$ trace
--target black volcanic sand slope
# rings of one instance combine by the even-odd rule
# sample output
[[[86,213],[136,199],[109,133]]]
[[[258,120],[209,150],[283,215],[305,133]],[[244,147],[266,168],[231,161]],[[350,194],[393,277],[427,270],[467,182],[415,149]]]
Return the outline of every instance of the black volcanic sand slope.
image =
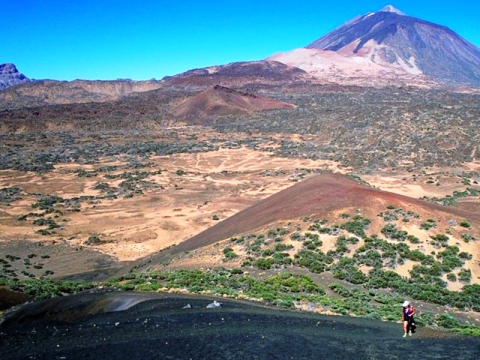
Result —
[[[0,351],[2,359],[165,359],[395,359],[403,358],[420,359],[480,359],[480,339],[453,335],[422,328],[411,338],[402,338],[401,324],[397,324],[356,318],[332,317],[267,308],[260,305],[231,300],[222,300],[223,308],[207,309],[206,305],[212,302],[212,298],[175,295],[119,293],[100,293],[78,295],[28,304],[15,313],[10,314],[0,327]],[[182,309],[187,303],[191,305],[191,309]]]

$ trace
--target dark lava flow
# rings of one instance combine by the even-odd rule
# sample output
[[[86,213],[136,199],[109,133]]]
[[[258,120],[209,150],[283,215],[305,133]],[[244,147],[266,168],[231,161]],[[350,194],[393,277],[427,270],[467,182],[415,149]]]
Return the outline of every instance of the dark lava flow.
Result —
[[[76,295],[26,304],[17,310],[6,315],[0,327],[0,349],[1,359],[188,359],[419,359],[480,359],[480,339],[421,328],[412,338],[403,338],[400,324],[363,319],[320,315],[271,308],[248,302],[215,298],[223,303],[222,308],[206,309],[214,298],[171,294],[145,294],[106,292]],[[182,309],[187,304],[192,306],[188,309]]]

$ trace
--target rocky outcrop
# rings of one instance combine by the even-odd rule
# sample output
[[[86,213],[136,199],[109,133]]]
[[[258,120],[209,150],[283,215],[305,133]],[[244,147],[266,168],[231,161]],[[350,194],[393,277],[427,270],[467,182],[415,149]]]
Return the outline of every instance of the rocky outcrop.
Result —
[[[26,76],[19,72],[14,64],[10,63],[0,64],[0,91],[9,87],[19,84],[25,83],[30,81]]]

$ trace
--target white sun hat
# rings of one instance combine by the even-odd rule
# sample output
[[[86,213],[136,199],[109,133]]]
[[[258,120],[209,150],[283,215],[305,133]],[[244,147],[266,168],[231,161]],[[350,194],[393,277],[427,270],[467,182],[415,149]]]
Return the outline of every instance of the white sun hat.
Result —
[[[408,307],[406,306],[410,305],[410,302],[406,300],[405,300],[402,306],[404,307]]]

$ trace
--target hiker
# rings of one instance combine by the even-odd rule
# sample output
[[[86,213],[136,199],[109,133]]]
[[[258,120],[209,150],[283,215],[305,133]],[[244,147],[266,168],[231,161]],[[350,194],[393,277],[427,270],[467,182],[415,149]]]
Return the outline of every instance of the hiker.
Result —
[[[410,336],[412,335],[412,331],[414,331],[415,326],[414,321],[414,317],[413,317],[416,313],[416,311],[409,301],[405,300],[402,306],[402,317],[404,334],[403,337]]]
[[[414,315],[416,315],[416,310],[414,306],[410,303],[408,307],[409,307],[410,311],[409,322],[407,328],[409,336],[416,332],[415,331],[416,327],[414,319]]]

